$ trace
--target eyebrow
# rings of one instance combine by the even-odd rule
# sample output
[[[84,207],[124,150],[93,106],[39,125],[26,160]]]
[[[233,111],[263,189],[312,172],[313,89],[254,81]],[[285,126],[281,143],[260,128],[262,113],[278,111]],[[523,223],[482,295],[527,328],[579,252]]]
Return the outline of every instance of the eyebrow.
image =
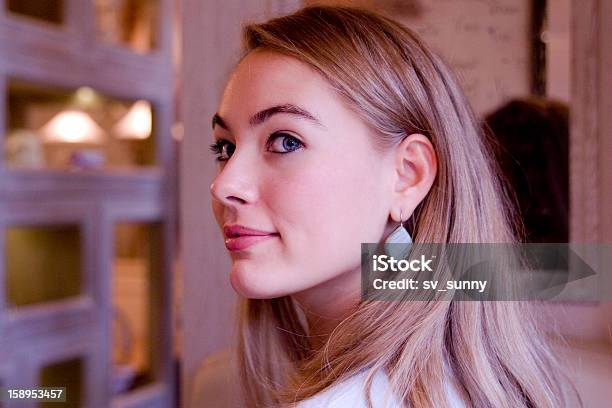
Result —
[[[274,115],[277,114],[284,113],[294,115],[308,120],[321,127],[325,127],[316,117],[304,109],[292,104],[284,104],[280,105],[276,105],[258,112],[251,117],[249,121],[249,126],[255,126],[264,122]],[[212,119],[212,126],[214,130],[215,125],[218,125],[224,129],[229,130],[229,127],[219,114],[215,113]]]
[[[217,125],[224,129],[229,130],[229,128],[222,118],[216,113],[213,115],[212,122],[212,128],[215,129],[213,128]]]

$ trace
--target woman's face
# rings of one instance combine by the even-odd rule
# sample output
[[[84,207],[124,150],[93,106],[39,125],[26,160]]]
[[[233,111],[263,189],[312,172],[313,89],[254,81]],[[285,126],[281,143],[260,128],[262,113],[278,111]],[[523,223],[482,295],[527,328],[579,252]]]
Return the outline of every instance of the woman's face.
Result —
[[[237,292],[248,298],[270,298],[294,294],[359,274],[360,266],[360,243],[379,241],[388,228],[391,181],[389,169],[393,164],[393,156],[377,153],[372,144],[373,133],[357,115],[347,107],[322,76],[305,64],[293,58],[270,52],[257,51],[249,54],[235,69],[225,89],[213,126],[219,156],[218,173],[211,187],[214,215],[220,227],[243,226],[270,235],[233,237],[241,230],[225,230],[225,240],[232,259],[231,282]]]

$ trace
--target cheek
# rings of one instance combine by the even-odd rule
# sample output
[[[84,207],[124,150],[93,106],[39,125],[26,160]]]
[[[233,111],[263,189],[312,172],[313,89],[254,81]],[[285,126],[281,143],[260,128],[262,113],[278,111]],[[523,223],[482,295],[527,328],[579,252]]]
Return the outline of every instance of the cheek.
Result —
[[[212,200],[212,210],[216,221],[219,226],[221,227],[224,223],[223,214],[224,209],[222,204],[215,200]]]
[[[293,235],[293,239],[304,238],[316,232],[325,229],[327,224],[338,215],[338,209],[342,207],[342,203],[338,199],[338,192],[343,182],[333,175],[333,170],[323,166],[305,166],[298,172],[286,172],[275,177],[275,183],[269,190],[269,203],[272,213],[277,215],[280,223],[279,228],[285,228],[288,235]]]
[[[377,185],[371,171],[365,171],[363,164],[354,162],[344,163],[330,160],[330,165],[305,166],[299,173],[286,172],[276,178],[277,182],[269,190],[271,212],[277,216],[278,227],[284,238],[284,243],[289,256],[298,268],[308,267],[307,274],[312,275],[319,271],[324,275],[342,272],[342,269],[359,263],[360,243],[376,241],[379,227],[376,223],[376,214],[380,212]]]

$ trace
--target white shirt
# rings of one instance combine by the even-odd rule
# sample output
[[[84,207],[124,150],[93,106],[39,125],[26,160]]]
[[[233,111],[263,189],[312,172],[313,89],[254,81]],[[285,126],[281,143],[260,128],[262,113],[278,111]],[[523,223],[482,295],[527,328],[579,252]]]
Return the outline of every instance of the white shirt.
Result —
[[[199,370],[194,382],[194,386],[190,406],[212,408],[242,408],[244,405],[240,383],[237,379],[239,375],[234,353],[229,349],[222,352],[218,352],[208,357]],[[367,369],[350,378],[336,384],[308,399],[296,404],[297,408],[366,408],[365,384],[368,373]],[[402,406],[392,392],[388,378],[384,370],[379,370],[373,378],[370,395],[374,408],[395,408]],[[447,381],[447,394],[450,408],[464,408],[465,406],[451,382]]]
[[[348,379],[330,387],[322,392],[306,400],[299,402],[295,408],[342,408],[346,407],[357,408],[367,408],[366,389],[367,370],[364,370]],[[394,408],[403,406],[393,393],[387,376],[381,369],[374,375],[371,388],[370,396],[373,408]],[[449,406],[455,408],[462,408],[466,406],[460,399],[454,386],[450,383],[446,381]]]

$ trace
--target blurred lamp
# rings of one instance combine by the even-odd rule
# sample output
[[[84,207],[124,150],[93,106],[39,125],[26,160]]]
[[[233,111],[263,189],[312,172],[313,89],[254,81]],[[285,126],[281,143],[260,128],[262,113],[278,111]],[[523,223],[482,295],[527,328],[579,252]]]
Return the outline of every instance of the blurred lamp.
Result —
[[[150,103],[144,100],[140,100],[135,102],[126,115],[114,126],[113,130],[119,139],[135,139],[139,140],[146,139],[151,135],[152,125],[152,115]]]
[[[77,143],[90,143],[97,144],[102,143],[105,133],[103,129],[86,113],[78,110],[65,110],[56,115],[46,124],[40,130],[46,142]]]
[[[95,103],[98,98],[96,91],[91,88],[86,86],[81,86],[83,87],[78,88],[75,94],[75,101],[83,106],[89,107],[95,104]]]

